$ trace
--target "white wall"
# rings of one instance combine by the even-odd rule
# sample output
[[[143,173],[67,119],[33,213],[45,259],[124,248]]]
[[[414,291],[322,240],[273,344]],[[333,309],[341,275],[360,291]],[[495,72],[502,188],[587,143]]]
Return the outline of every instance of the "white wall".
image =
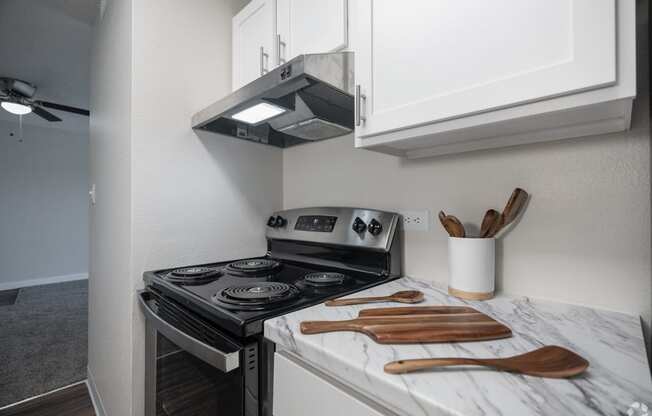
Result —
[[[502,209],[513,187],[521,186],[532,195],[527,211],[516,228],[498,242],[498,289],[503,292],[595,306],[643,316],[649,326],[651,315],[650,198],[650,150],[649,75],[646,20],[647,8],[641,6],[638,44],[639,52],[639,96],[636,101],[631,131],[612,135],[411,161],[363,150],[354,150],[352,136],[287,149],[284,154],[284,208],[318,205],[366,206],[388,209],[428,208],[433,215],[441,209],[467,222],[479,223],[485,210],[489,208]],[[413,277],[447,283],[447,237],[434,217],[431,232],[410,232],[405,235],[405,273]]]
[[[24,127],[22,142],[18,137],[18,120],[11,122],[0,121],[0,265],[0,290],[34,284],[44,283],[53,278],[84,278],[88,270],[88,131],[69,131],[28,125]]]
[[[108,137],[115,139],[97,161],[98,177],[105,174],[107,183],[98,184],[98,202],[95,208],[94,244],[114,242],[115,251],[106,253],[93,249],[91,272],[91,350],[89,354],[89,367],[108,415],[139,415],[143,413],[144,373],[144,322],[136,304],[135,291],[142,286],[142,274],[145,270],[265,254],[264,222],[270,213],[282,206],[282,150],[208,133],[197,136],[189,126],[192,114],[230,92],[231,68],[231,17],[244,5],[242,1],[197,0],[191,6],[174,0],[144,0],[131,3],[124,0],[110,6],[99,32],[95,86],[101,84],[92,96],[108,108],[93,115],[123,128],[109,131],[108,124],[97,129],[98,144],[109,146]],[[117,300],[98,299],[102,290],[110,292]],[[116,162],[115,170],[100,171],[105,162],[107,170],[111,160]],[[111,275],[108,265],[114,262],[120,271]],[[120,21],[111,21],[109,13],[120,14]],[[127,55],[131,55],[131,75],[127,70]],[[129,26],[133,30],[129,49]],[[114,332],[110,335],[103,334],[103,328]],[[113,79],[107,77],[118,69]],[[134,15],[129,18],[128,7]]]
[[[132,283],[134,290],[142,286],[142,274],[145,270],[260,255],[265,254],[264,222],[271,213],[282,206],[282,151],[278,149],[208,133],[199,137],[190,128],[191,115],[231,91],[231,18],[244,5],[243,1],[196,0],[190,8],[174,0],[142,0],[134,4],[133,153],[133,248]],[[144,341],[144,326],[141,313],[135,313],[133,330],[134,346],[134,415],[143,409]]]
[[[131,281],[132,234],[131,163],[131,130],[132,36],[131,27],[132,21],[131,0],[111,0],[108,4],[103,20],[94,28],[91,73],[90,156],[91,180],[97,186],[97,203],[91,210],[90,265],[89,280],[89,342],[88,359],[89,381],[100,394],[101,404],[109,416],[131,415],[132,327],[132,305],[133,293]]]

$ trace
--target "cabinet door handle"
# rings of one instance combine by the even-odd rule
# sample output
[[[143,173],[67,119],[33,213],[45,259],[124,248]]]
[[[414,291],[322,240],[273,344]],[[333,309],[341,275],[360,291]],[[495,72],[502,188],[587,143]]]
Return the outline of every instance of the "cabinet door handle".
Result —
[[[281,56],[285,56],[285,51],[286,43],[281,40],[281,35],[277,33],[277,59],[278,65],[280,65],[286,63],[286,60]]]
[[[269,72],[266,64],[267,64],[269,56],[266,52],[265,54],[264,48],[262,45],[260,48],[260,72],[261,76]]]
[[[366,95],[361,93],[361,87],[358,83],[356,86],[356,95],[355,108],[356,118],[355,122],[356,126],[360,126],[364,122],[366,121],[366,116],[362,115],[362,107],[361,102],[364,101],[364,108],[366,113]]]

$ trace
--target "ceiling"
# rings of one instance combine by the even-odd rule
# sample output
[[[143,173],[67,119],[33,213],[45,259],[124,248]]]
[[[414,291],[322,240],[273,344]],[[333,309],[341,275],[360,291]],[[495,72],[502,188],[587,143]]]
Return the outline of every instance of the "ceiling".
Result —
[[[99,5],[99,0],[0,0],[0,76],[22,79],[37,86],[36,98],[76,107],[89,108],[91,25],[94,21]],[[31,113],[23,118],[25,125],[37,125],[70,130],[88,129],[88,117],[53,111],[52,112],[64,120],[58,123],[49,123]],[[17,123],[18,117],[0,109],[0,120]]]

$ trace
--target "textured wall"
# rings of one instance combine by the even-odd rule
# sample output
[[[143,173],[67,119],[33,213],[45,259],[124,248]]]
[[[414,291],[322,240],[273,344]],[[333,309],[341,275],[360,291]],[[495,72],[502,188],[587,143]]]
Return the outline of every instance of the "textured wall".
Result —
[[[316,205],[341,205],[377,207],[391,210],[405,208],[428,208],[434,214],[441,209],[458,216],[465,222],[479,223],[485,210],[491,207],[502,208],[513,187],[520,186],[533,194],[528,208],[518,226],[498,242],[497,276],[499,291],[594,306],[642,315],[649,326],[651,314],[650,201],[650,129],[646,2],[639,2],[641,18],[638,27],[639,96],[635,104],[631,131],[611,135],[410,161],[391,156],[353,149],[353,138],[349,136],[286,150],[284,154],[284,208]],[[447,238],[437,222],[430,232],[410,232],[405,235],[405,272],[412,277],[443,282],[447,281]]]
[[[135,291],[142,286],[142,274],[145,270],[265,254],[264,219],[282,204],[282,152],[278,149],[209,134],[198,136],[189,126],[192,114],[230,92],[231,68],[231,18],[244,4],[240,1],[195,0],[191,7],[173,0],[147,0],[110,5],[105,18],[111,19],[111,7],[121,14],[120,21],[101,22],[108,32],[99,31],[97,63],[107,65],[106,69],[97,67],[97,82],[105,81],[113,90],[107,91],[95,83],[94,102],[111,107],[97,112],[98,122],[111,121],[121,129],[110,130],[104,125],[94,130],[100,142],[105,133],[115,139],[106,155],[97,155],[98,174],[104,162],[116,162],[109,184],[98,185],[96,242],[115,241],[115,248],[96,261],[90,281],[110,292],[116,299],[104,300],[91,296],[92,319],[90,367],[108,415],[141,415],[143,411],[144,379],[144,321],[135,301]],[[104,276],[103,262],[114,259],[119,272],[113,277]],[[105,337],[100,328],[113,330],[109,318],[120,326],[120,336]],[[106,200],[107,188],[122,183],[123,189],[110,196],[112,203]],[[117,71],[120,78],[103,80],[104,71]],[[111,40],[126,51],[119,53],[104,43]],[[116,206],[112,216],[100,216],[106,206]],[[110,225],[116,226],[116,235],[108,235]],[[117,363],[114,368],[107,368],[106,363]],[[114,315],[108,305],[120,311]],[[105,62],[112,57],[116,62]]]
[[[91,210],[90,266],[89,275],[89,344],[88,357],[89,379],[99,393],[101,402],[108,416],[131,414],[132,328],[132,305],[133,293],[130,277],[132,229],[131,166],[131,82],[132,2],[128,0],[114,0],[109,2],[103,19],[94,30],[91,77],[90,162],[91,171],[90,182],[96,184],[97,203]]]
[[[194,1],[192,7],[180,6],[177,0],[147,0],[134,3],[133,164],[133,243],[132,288],[142,287],[142,273],[146,270],[265,254],[264,220],[282,205],[282,150],[208,133],[197,135],[189,126],[193,114],[231,91],[231,18],[244,4],[239,0],[222,1],[204,0]],[[143,408],[143,384],[144,324],[140,312],[134,313],[134,416]]]

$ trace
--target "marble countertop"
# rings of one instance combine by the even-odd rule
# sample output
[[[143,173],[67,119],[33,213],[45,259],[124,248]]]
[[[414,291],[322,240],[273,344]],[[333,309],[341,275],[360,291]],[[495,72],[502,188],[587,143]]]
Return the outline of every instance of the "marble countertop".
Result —
[[[579,306],[520,298],[499,297],[485,302],[465,301],[448,296],[446,292],[430,283],[407,278],[400,279],[359,293],[354,297],[385,295],[399,290],[416,289],[424,292],[426,301],[418,305],[469,305],[509,326],[513,332],[513,338],[492,341],[438,344],[380,345],[362,333],[340,332],[315,335],[302,335],[298,325],[305,320],[341,320],[355,318],[361,309],[373,307],[402,306],[388,303],[341,307],[326,307],[322,304],[266,321],[264,335],[282,349],[289,351],[345,384],[400,415],[625,415],[633,402],[652,404],[652,385],[639,317]],[[468,357],[489,358],[510,356],[551,344],[563,346],[580,354],[590,362],[590,368],[582,375],[572,379],[547,379],[488,370],[477,367],[444,369],[401,375],[386,374],[383,370],[384,363],[400,359],[439,357]]]

